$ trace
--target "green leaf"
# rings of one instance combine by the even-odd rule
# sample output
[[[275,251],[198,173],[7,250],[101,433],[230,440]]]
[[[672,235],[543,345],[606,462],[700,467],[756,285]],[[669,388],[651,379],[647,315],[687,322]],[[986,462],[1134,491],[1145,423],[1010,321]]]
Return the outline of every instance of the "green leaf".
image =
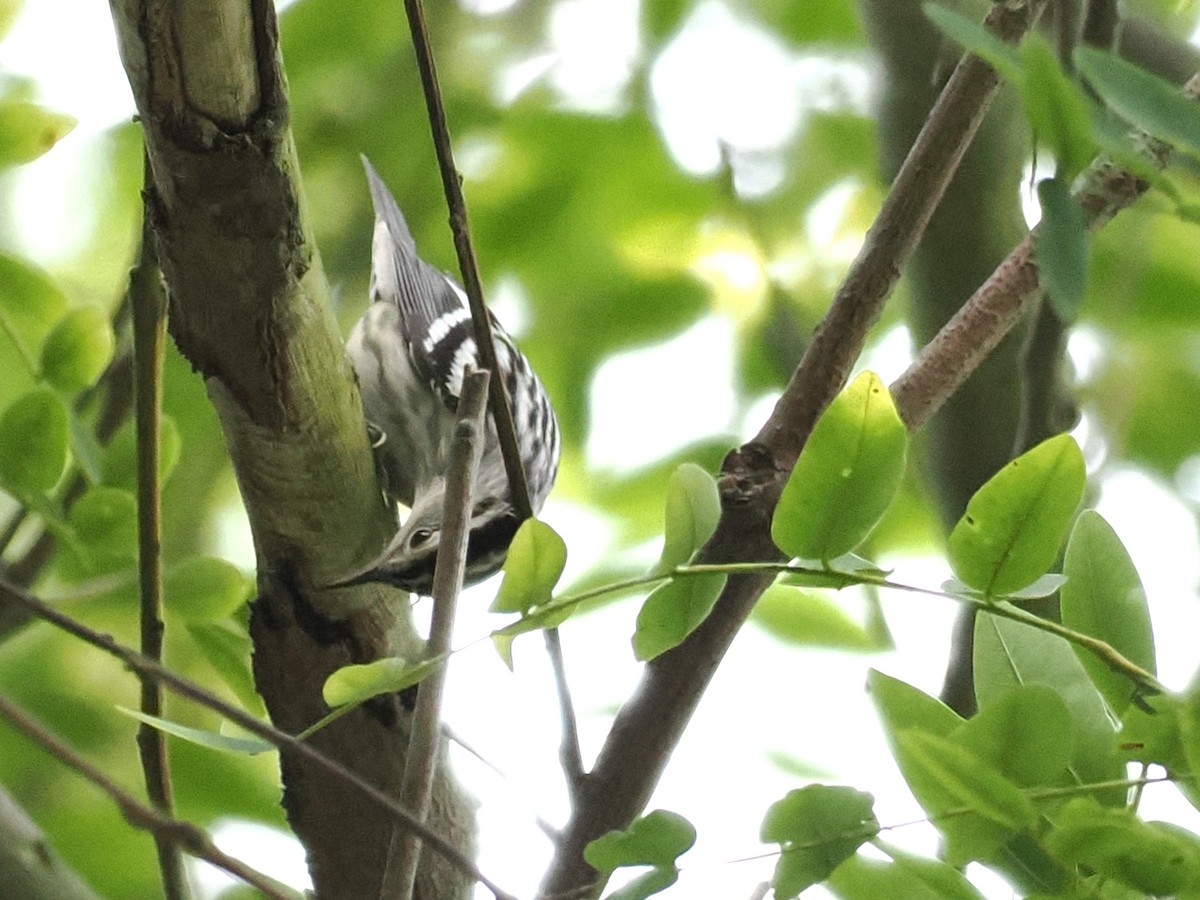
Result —
[[[1195,836],[1177,827],[1155,822],[1144,822],[1127,809],[1103,808],[1089,798],[1074,798],[1055,818],[1056,827],[1046,838],[1051,850],[1065,859],[1112,878],[1149,895],[1168,896],[1195,889],[1200,883],[1200,843]]]
[[[27,163],[46,153],[75,127],[77,122],[73,117],[48,110],[36,104],[17,100],[2,100],[0,104],[0,168]]]
[[[38,348],[67,309],[67,299],[56,283],[44,272],[23,261],[0,254],[0,326],[16,344],[21,355],[32,362],[37,356],[30,348]]]
[[[241,754],[255,755],[276,750],[274,745],[261,739],[232,736],[194,728],[117,705],[118,710],[158,730],[203,747]]]
[[[133,494],[123,489],[99,486],[91,489],[74,504],[68,514],[68,521],[80,541],[90,549],[121,558],[132,558],[136,556],[138,543],[137,502]]]
[[[923,793],[932,807],[931,814],[936,815],[965,807],[994,823],[1014,832],[1033,825],[1037,815],[1028,797],[996,767],[958,742],[915,729],[904,729],[897,734],[897,741],[916,764],[921,777],[913,787],[919,798]]]
[[[916,727],[928,733],[947,736],[954,732],[964,720],[960,716],[939,700],[904,682],[873,669],[868,672],[868,689],[879,713],[890,742],[895,748],[894,737],[901,729]]]
[[[879,826],[873,812],[874,797],[849,787],[814,784],[791,792],[768,808],[759,835],[764,842],[781,844],[781,852],[772,882],[776,898],[794,897],[809,886],[825,880],[845,860],[854,855],[859,847],[878,833]]]
[[[1114,55],[1088,47],[1078,47],[1074,53],[1075,66],[1092,86],[1117,113],[1136,126],[1193,156],[1200,155],[1200,111],[1195,103],[1184,97],[1175,86]]]
[[[750,620],[782,642],[798,646],[808,646],[857,651],[883,650],[886,644],[848,616],[838,605],[823,595],[810,593],[783,584],[775,584],[768,588],[755,605]]]
[[[1087,509],[1079,516],[1067,546],[1064,567],[1068,580],[1060,592],[1061,616],[1064,625],[1104,641],[1132,662],[1152,674],[1156,673],[1155,649],[1146,596],[1134,564],[1120,539],[1100,514]],[[1093,654],[1072,644],[1073,650],[1093,683],[1117,715],[1123,715],[1134,693],[1134,686],[1129,679],[1113,671]]]
[[[725,574],[706,573],[677,577],[656,588],[647,598],[638,614],[633,646],[636,658],[641,661],[647,661],[680,644],[708,615],[726,583]]]
[[[17,497],[24,499],[47,492],[57,484],[66,466],[69,442],[69,430],[67,410],[58,395],[48,388],[37,388],[24,394],[11,404],[0,417],[0,486]]]
[[[584,857],[588,864],[603,874],[609,874],[618,868],[634,866],[673,866],[678,858],[695,844],[696,831],[689,821],[678,814],[659,809],[637,819],[625,831],[611,831],[588,844],[584,851]]]
[[[1042,219],[1035,236],[1035,255],[1038,264],[1041,284],[1054,311],[1064,323],[1069,324],[1076,320],[1086,290],[1089,247],[1087,228],[1083,210],[1072,196],[1068,183],[1058,178],[1041,180],[1038,185],[1038,194],[1042,212]]]
[[[388,657],[364,664],[351,664],[338,669],[326,679],[322,692],[323,699],[331,707],[360,703],[378,695],[400,691],[417,684],[446,662],[444,656],[413,663],[398,657]]]
[[[108,317],[95,307],[84,307],[69,311],[50,333],[42,347],[41,362],[42,378],[66,394],[72,395],[95,383],[112,359],[115,347],[115,338]]]
[[[1024,70],[1020,85],[1022,100],[1028,118],[1038,137],[1048,142],[1052,148],[1060,170],[1057,174],[1066,184],[1091,163],[1096,154],[1096,144],[1093,138],[1088,104],[1080,86],[1063,71],[1054,48],[1041,34],[1034,32],[1026,37],[1018,51]]]
[[[948,550],[955,573],[965,584],[990,596],[999,596],[1023,588],[1047,572],[1054,563],[1084,489],[1085,471],[1082,454],[1073,439],[1064,434],[1044,441],[1005,466],[976,492],[948,539]]]
[[[129,421],[118,430],[109,444],[102,449],[99,468],[101,483],[136,491],[136,429],[134,421]],[[182,441],[174,418],[164,414],[160,420],[159,478],[160,484],[166,484],[175,468],[182,451]]]
[[[675,866],[655,867],[635,878],[619,889],[607,895],[605,900],[643,900],[666,889],[676,883],[679,873]]]
[[[976,695],[980,708],[984,710],[1001,701],[1009,690],[1027,685],[1042,685],[1054,691],[1066,705],[1073,723],[1072,738],[1071,772],[1076,783],[1096,783],[1118,780],[1123,776],[1123,767],[1115,752],[1114,727],[1099,694],[1065,640],[1023,624],[984,614],[977,618],[974,634],[974,663]],[[1122,788],[1098,795],[1104,803],[1121,805],[1126,794]]]
[[[828,886],[837,896],[850,900],[956,900],[984,900],[983,896],[959,871],[939,860],[921,858],[886,845],[881,848],[893,858],[891,862],[865,858],[860,855],[852,856],[836,869],[828,881]]]
[[[1019,85],[1024,78],[1024,69],[1017,49],[998,38],[977,22],[967,18],[942,5],[930,2],[923,5],[923,12],[938,29],[965,48],[969,52],[989,63],[1004,78]]]
[[[1068,709],[1058,694],[1045,685],[1027,684],[1008,689],[990,701],[977,715],[960,726],[954,738],[1021,787],[1053,787],[1068,784],[1067,770],[1073,751],[1073,726]]]
[[[914,795],[932,818],[969,808],[975,815],[956,815],[934,821],[948,839],[947,858],[952,864],[991,856],[1007,841],[1036,822],[1037,812],[1024,792],[993,765],[957,741],[912,728],[896,732],[896,745],[905,762],[902,770]]]
[[[511,544],[503,567],[504,577],[496,597],[490,608],[492,612],[514,612],[523,613],[548,602],[565,566],[567,550],[564,541],[550,526],[535,518],[529,518],[520,526]]]
[[[690,561],[695,553],[705,544],[715,531],[721,513],[720,500],[716,482],[708,472],[694,463],[684,463],[673,472],[667,483],[664,544],[660,559],[651,574],[665,574]]]
[[[226,619],[249,600],[253,592],[253,582],[237,567],[223,559],[212,557],[192,557],[168,571],[164,583],[164,603],[167,610],[189,620],[197,621]]]
[[[842,392],[819,419],[785,486],[772,521],[772,536],[777,546],[791,557],[827,561],[846,553],[861,543],[882,517],[900,485],[905,465],[908,435],[886,388],[876,374],[865,371]]]
[[[233,692],[245,709],[261,713],[264,709],[263,701],[256,691],[250,666],[253,649],[251,640],[246,630],[233,620],[207,622],[187,621],[185,630],[201,654],[221,679]]]

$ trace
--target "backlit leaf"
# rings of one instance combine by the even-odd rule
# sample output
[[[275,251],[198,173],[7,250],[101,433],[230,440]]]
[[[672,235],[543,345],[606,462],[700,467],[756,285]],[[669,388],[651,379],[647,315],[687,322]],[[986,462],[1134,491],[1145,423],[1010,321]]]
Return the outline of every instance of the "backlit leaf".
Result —
[[[708,615],[724,587],[726,575],[706,573],[675,578],[656,588],[646,599],[638,615],[633,644],[636,659],[647,661],[680,644]]]
[[[830,405],[815,426],[785,486],[772,521],[772,536],[777,546],[791,557],[829,561],[855,548],[880,520],[898,489],[905,467],[908,433],[885,386],[873,372],[863,372]]]
[[[1085,474],[1083,456],[1073,439],[1064,434],[1044,441],[1005,466],[976,492],[948,539],[948,551],[956,576],[970,587],[992,597],[1024,588],[1048,571],[1056,559],[1084,490]]]
[[[536,518],[529,518],[521,524],[510,547],[503,567],[504,577],[495,600],[490,608],[492,612],[524,612],[548,602],[565,566],[567,550],[565,543],[553,528]]]
[[[666,573],[690,561],[697,550],[704,545],[715,531],[721,512],[719,495],[715,481],[709,473],[695,463],[684,463],[677,468],[668,481],[663,549],[660,560],[654,568],[653,573]]]

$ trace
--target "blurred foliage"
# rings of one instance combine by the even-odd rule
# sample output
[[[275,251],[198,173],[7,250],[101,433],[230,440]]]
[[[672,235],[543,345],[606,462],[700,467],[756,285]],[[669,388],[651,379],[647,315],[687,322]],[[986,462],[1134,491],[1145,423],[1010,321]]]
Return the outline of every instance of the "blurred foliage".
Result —
[[[857,6],[850,0],[780,3],[769,0],[642,0],[628,66],[611,97],[601,103],[570,90],[565,68],[581,45],[560,42],[569,0],[525,0],[496,15],[473,14],[453,3],[430,3],[427,11],[485,283],[554,399],[567,441],[558,495],[611,520],[613,537],[597,571],[631,572],[619,553],[660,534],[669,475],[687,461],[715,473],[726,450],[754,434],[767,401],[783,388],[882,198],[876,130],[863,89],[872,64]],[[123,124],[96,138],[66,133],[75,110],[42,108],[33,83],[4,77],[0,90],[0,333],[0,412],[55,397],[77,426],[67,469],[44,467],[0,497],[0,535],[21,498],[32,511],[2,547],[5,566],[19,562],[47,526],[60,536],[59,550],[34,586],[89,624],[134,644],[137,614],[127,526],[132,437],[127,427],[99,459],[82,511],[67,515],[67,487],[86,459],[78,434],[94,428],[102,402],[91,388],[108,341],[56,341],[52,384],[40,367],[48,337],[65,322],[114,318],[138,241],[142,161],[137,126]],[[446,214],[406,28],[398,3],[298,0],[281,15],[281,33],[308,209],[345,331],[365,306],[372,216],[358,155],[368,155],[399,198],[424,256],[447,271],[455,267]],[[1167,481],[1200,456],[1200,269],[1196,225],[1174,214],[1198,195],[1196,170],[1180,165],[1167,174],[1179,201],[1157,194],[1095,236],[1076,340],[1076,384],[1088,430],[1088,456],[1106,466],[1138,465]],[[239,535],[236,487],[204,385],[171,347],[164,375],[169,448],[164,465],[164,550],[170,581],[183,596],[168,597],[167,660],[172,667],[254,711],[245,626],[245,579],[209,558]],[[718,434],[681,434],[678,448],[631,471],[589,465],[593,429],[590,389],[598,368],[618,351],[661,344],[711,314],[733,323],[733,415]],[[712,129],[724,161],[707,169],[676,157],[654,77],[664,52],[696,38],[688,23],[720,6],[787,60],[794,107],[760,113],[796,121],[774,144],[741,139],[718,114],[728,100],[700,96],[691,116]],[[113,702],[136,705],[136,684],[115,662],[37,624],[0,635],[0,687],[132,790],[140,791],[132,720],[113,713]],[[160,895],[151,841],[123,825],[112,805],[5,728],[0,728],[0,779],[32,813],[59,851],[101,894],[133,900]],[[86,141],[86,195],[71,198],[86,237],[67,253],[38,264],[25,256],[14,200],[15,165],[60,141]],[[275,760],[214,753],[170,740],[180,813],[203,824],[234,815],[281,827]],[[896,501],[870,540],[873,556],[928,552],[941,538],[924,488],[910,466]],[[640,423],[655,416],[657,371],[631,372],[628,422],[618,440],[637,446]],[[1197,4],[1157,0],[1128,5],[1184,34],[1194,25]],[[807,619],[773,607],[773,628],[800,643],[817,643]],[[169,717],[214,731],[220,724],[202,709],[171,702]],[[876,331],[879,338],[903,323],[904,303],[892,303]],[[893,355],[871,364],[888,379],[904,364]],[[20,5],[0,0],[0,34]],[[0,435],[6,454],[28,443],[16,433]],[[609,63],[624,51],[602,47],[598,59]],[[703,405],[705,397],[677,397],[672,403]],[[708,61],[733,77],[730,60]],[[90,358],[74,358],[75,345],[90,347]]]

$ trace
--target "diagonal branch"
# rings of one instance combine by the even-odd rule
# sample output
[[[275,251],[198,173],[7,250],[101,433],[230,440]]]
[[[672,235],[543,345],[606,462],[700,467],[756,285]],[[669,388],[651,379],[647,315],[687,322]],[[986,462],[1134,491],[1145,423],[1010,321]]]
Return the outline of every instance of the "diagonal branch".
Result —
[[[1000,85],[994,69],[970,55],[960,61],[914,144],[860,252],[775,409],[754,440],[726,457],[721,478],[722,515],[715,534],[699,555],[699,563],[778,560],[782,557],[770,538],[770,518],[785,479],[820,414],[843,385],[900,274]],[[620,710],[592,771],[583,784],[580,803],[563,832],[555,859],[541,887],[542,897],[595,896],[604,881],[582,858],[586,844],[610,830],[626,827],[645,806],[670,755],[729,645],[771,579],[759,576],[731,576],[711,614],[683,644],[648,663],[637,693]],[[1030,28],[1046,5],[1045,0],[1021,4],[995,4],[988,18],[988,26],[1004,40],[1015,41]]]
[[[160,663],[118,643],[109,636],[96,631],[64,614],[23,590],[0,579],[0,597],[59,629],[112,656],[140,675],[152,678],[175,693],[213,711],[254,735],[282,750],[287,749],[310,762],[322,777],[341,783],[354,792],[361,807],[362,801],[385,812],[388,818],[404,824],[458,870],[488,888],[500,900],[511,900],[512,895],[502,890],[480,872],[466,855],[417,819],[395,800],[337,761],[328,757],[300,738],[265,723],[173,672]]]
[[[175,819],[162,811],[144,805],[51,733],[24,711],[0,694],[0,716],[17,730],[92,783],[113,799],[131,826],[150,832],[159,846],[166,845],[177,853],[182,850],[219,868],[250,885],[272,900],[297,900],[297,893],[280,885],[243,862],[219,849],[204,830],[190,823]]]

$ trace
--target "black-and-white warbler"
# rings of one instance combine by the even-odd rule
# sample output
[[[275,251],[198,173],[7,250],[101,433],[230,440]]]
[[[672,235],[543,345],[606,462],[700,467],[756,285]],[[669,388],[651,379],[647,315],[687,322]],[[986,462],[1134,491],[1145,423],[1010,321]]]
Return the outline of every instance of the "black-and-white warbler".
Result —
[[[392,194],[364,156],[364,164],[375,211],[369,308],[355,326],[347,343],[347,353],[356,371],[368,422],[382,434],[376,451],[388,495],[412,510],[393,540],[371,565],[336,582],[340,586],[379,580],[419,594],[430,592],[442,521],[447,459],[465,367],[480,366],[466,294],[450,278],[421,259],[404,218]],[[534,511],[539,511],[555,480],[560,452],[560,436],[552,406],[530,364],[493,316],[492,322],[499,373],[493,373],[491,391],[502,381],[509,395],[519,447]],[[473,502],[465,575],[466,584],[476,583],[501,568],[518,525],[495,427],[489,416],[484,447],[472,493]]]

